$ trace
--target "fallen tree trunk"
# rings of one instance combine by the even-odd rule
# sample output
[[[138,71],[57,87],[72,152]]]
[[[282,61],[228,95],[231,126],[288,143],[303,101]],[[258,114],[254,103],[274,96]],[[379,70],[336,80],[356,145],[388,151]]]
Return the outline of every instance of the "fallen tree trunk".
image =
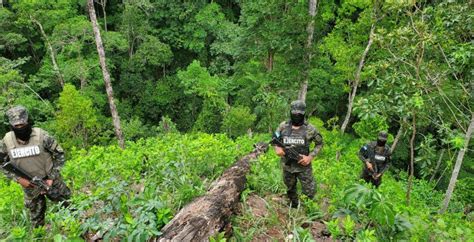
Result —
[[[240,200],[240,193],[244,190],[246,182],[246,175],[250,170],[250,161],[254,160],[268,149],[268,145],[264,143],[258,143],[252,152],[243,157],[237,161],[221,175],[221,177],[214,182],[206,194],[197,198],[180,210],[178,214],[161,230],[162,235],[152,241],[207,241],[208,238],[218,233],[225,226]]]

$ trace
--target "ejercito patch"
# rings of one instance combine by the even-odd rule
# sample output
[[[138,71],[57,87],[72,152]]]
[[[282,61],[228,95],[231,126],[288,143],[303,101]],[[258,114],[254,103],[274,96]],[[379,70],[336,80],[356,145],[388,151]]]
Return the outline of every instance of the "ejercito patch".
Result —
[[[35,145],[37,146],[32,146],[24,147],[13,149],[10,152],[11,158],[13,159],[29,157],[38,155],[40,154],[40,150],[39,146]]]
[[[375,155],[374,157],[376,160],[385,161],[386,158],[383,156],[379,155]]]
[[[283,139],[283,143],[286,145],[305,145],[305,140],[302,138],[288,137],[284,137]]]

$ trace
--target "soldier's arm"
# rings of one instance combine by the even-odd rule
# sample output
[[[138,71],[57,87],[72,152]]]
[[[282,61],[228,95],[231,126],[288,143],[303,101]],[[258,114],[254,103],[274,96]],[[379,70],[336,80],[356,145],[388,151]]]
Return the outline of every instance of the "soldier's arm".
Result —
[[[3,140],[0,140],[0,164],[4,164],[9,158],[8,156],[8,152],[4,143],[3,144]],[[16,181],[20,178],[15,174],[11,172],[1,168],[0,169],[5,176],[10,179]]]
[[[281,133],[284,129],[286,125],[286,122],[284,122],[280,123],[280,124],[276,131],[277,132],[281,134]],[[285,147],[281,147],[281,146],[277,144],[274,146],[277,146],[283,148]]]
[[[359,151],[358,156],[361,161],[365,163],[368,159],[367,154],[368,150],[368,146],[366,143],[364,146],[363,145]]]
[[[314,157],[319,153],[323,146],[323,139],[321,134],[313,127],[312,126],[309,130],[310,141],[311,140],[315,142],[315,146],[313,150],[308,154],[313,157]]]
[[[45,132],[43,142],[45,150],[51,154],[53,162],[53,167],[48,175],[48,179],[54,180],[58,178],[60,175],[60,171],[63,166],[64,166],[65,162],[65,157],[64,152],[62,148],[56,140],[51,136]]]

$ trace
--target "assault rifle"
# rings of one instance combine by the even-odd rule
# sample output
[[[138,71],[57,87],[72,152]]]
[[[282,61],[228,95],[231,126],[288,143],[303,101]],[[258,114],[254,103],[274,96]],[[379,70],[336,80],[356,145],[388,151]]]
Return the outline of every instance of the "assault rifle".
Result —
[[[6,161],[6,162],[2,164],[1,168],[8,171],[13,173],[18,176],[27,180],[32,184],[35,186],[39,187],[43,190],[47,192],[48,192],[50,188],[45,182],[43,179],[37,176],[33,176],[21,168],[16,166],[10,161]]]
[[[375,155],[374,151],[369,148],[370,149],[365,150],[363,154],[363,156],[364,158],[369,160],[369,162],[372,166],[372,170],[366,169],[368,170],[370,175],[375,179],[376,179],[376,175],[379,173],[377,165],[373,158]],[[364,166],[365,164],[365,159],[364,161]]]
[[[298,161],[301,159],[301,155],[296,151],[294,147],[285,147],[285,146],[281,140],[281,136],[279,132],[274,132],[270,144],[279,146],[280,147],[284,149],[286,160],[286,164],[288,165],[293,161]]]

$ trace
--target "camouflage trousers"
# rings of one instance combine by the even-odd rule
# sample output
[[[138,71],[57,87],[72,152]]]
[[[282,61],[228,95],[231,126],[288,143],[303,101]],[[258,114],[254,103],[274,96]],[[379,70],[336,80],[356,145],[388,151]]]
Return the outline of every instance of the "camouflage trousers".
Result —
[[[297,185],[297,180],[299,180],[302,186],[302,193],[308,197],[312,199],[315,195],[316,189],[314,178],[312,173],[312,169],[311,165],[299,172],[291,172],[287,170],[283,169],[283,176],[284,182],[287,188],[287,195],[291,202],[298,202]]]
[[[372,175],[369,171],[368,169],[363,169],[360,177],[365,180],[365,182],[373,184],[377,189],[380,185],[382,181],[382,177],[381,175],[378,179],[374,179]]]
[[[42,194],[42,191],[36,187],[34,188],[23,188],[24,192],[24,200],[25,208],[29,209],[29,214],[32,225],[35,227],[43,226],[45,217],[46,207],[46,197],[54,202],[62,202],[62,206],[68,206],[69,204],[67,200],[70,198],[71,194],[70,190],[61,178],[57,178],[59,179],[54,180],[51,188],[46,194]]]

